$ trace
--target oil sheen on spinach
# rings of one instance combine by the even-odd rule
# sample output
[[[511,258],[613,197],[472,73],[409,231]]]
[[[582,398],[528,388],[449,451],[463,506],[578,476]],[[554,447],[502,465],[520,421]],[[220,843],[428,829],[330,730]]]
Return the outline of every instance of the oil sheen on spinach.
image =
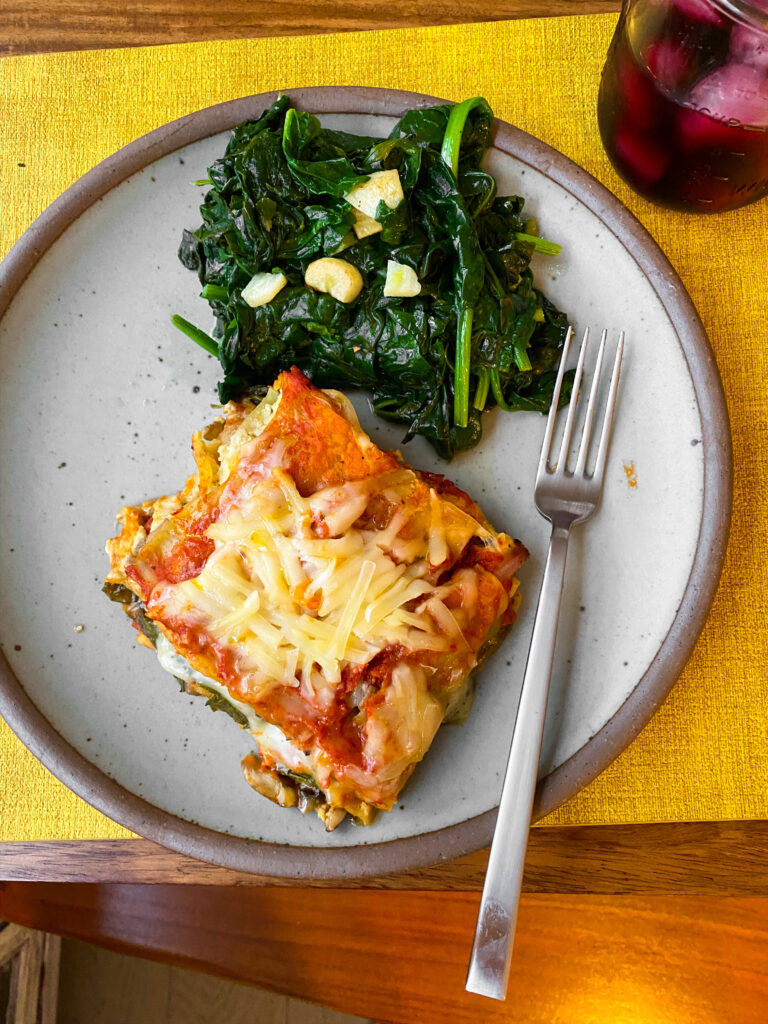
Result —
[[[197,273],[217,321],[212,337],[177,316],[173,322],[207,350],[218,355],[223,371],[218,393],[223,402],[274,380],[277,373],[296,364],[320,387],[366,389],[378,414],[406,425],[405,440],[421,433],[446,460],[481,440],[483,412],[497,405],[506,410],[547,410],[567,328],[567,318],[534,287],[530,262],[533,252],[556,253],[560,248],[536,237],[536,222],[524,219],[522,197],[497,195],[495,180],[480,168],[492,137],[492,112],[484,99],[476,98],[459,105],[410,110],[384,140],[323,128],[315,116],[294,110],[283,95],[259,119],[241,124],[234,131],[224,155],[209,167],[199,229],[184,232],[178,256],[185,266]],[[375,171],[397,168],[406,199],[393,211],[380,201],[376,215],[383,229],[338,251],[349,238],[355,216],[344,196]],[[357,299],[347,305],[304,285],[304,273],[310,261],[333,254],[357,266],[365,284]],[[254,273],[281,269],[289,282],[270,303],[252,309],[240,295]],[[423,290],[417,297],[399,298],[383,296],[388,259],[415,269]]]

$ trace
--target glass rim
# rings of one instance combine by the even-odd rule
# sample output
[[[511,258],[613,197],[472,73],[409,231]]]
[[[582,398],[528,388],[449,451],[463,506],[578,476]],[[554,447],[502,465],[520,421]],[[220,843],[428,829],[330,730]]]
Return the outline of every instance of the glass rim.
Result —
[[[713,7],[730,18],[750,27],[768,31],[768,6],[761,7],[751,0],[710,0]]]

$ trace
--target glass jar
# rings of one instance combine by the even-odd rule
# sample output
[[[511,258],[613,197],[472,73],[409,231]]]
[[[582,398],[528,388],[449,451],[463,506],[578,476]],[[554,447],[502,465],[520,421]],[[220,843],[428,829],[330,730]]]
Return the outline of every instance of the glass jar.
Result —
[[[616,170],[633,189],[659,205],[683,211],[709,213],[733,209],[768,195],[768,0],[625,0],[603,71],[598,101],[598,121],[604,147]]]

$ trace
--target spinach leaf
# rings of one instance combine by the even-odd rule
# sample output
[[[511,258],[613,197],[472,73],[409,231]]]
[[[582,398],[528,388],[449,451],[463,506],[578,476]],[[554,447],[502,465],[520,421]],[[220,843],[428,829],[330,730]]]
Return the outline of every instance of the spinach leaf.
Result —
[[[489,408],[547,410],[567,328],[567,319],[534,286],[530,263],[533,251],[554,252],[558,247],[538,237],[535,222],[523,218],[523,198],[497,195],[496,181],[481,167],[492,136],[493,114],[479,96],[461,104],[406,111],[385,140],[327,129],[313,115],[294,110],[284,95],[257,119],[236,127],[223,155],[208,170],[198,229],[183,233],[178,256],[198,277],[217,322],[211,335],[178,316],[173,321],[191,339],[219,358],[223,372],[218,394],[223,402],[271,382],[279,372],[296,364],[320,387],[366,388],[379,415],[405,425],[405,441],[421,433],[445,459],[477,443],[482,435],[482,413]],[[382,200],[374,213],[382,229],[358,240],[353,232],[358,215],[344,196],[378,172],[397,170],[404,198],[393,210]],[[310,262],[330,254],[355,265],[363,278],[363,290],[348,305],[303,284]],[[252,308],[241,297],[253,274],[281,269],[288,282],[269,304]],[[417,296],[402,298],[383,295],[389,260],[413,268],[422,288]]]
[[[451,108],[449,105],[427,108],[420,108],[406,112],[390,133],[390,138],[407,138],[420,145],[440,148],[444,138]]]
[[[239,725],[243,728],[248,728],[249,723],[247,717],[234,705],[229,700],[216,690],[196,682],[197,689],[204,691],[207,696],[206,705],[214,711],[222,711],[228,715]]]
[[[122,584],[109,582],[105,582],[102,587],[102,592],[106,594],[110,601],[122,604],[126,606],[131,606],[139,602],[138,597],[128,588]]]
[[[289,168],[295,180],[305,187],[310,194],[327,193],[334,196],[342,197],[356,185],[364,183],[369,178],[357,172],[350,161],[345,150],[336,144],[337,139],[323,132],[318,119],[314,115],[289,109],[286,113],[283,132],[282,147]]]

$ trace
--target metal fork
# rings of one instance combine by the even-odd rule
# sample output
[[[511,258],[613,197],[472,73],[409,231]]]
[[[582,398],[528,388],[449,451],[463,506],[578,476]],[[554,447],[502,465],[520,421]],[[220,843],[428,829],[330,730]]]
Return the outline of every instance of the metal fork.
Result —
[[[570,328],[564,346],[537,471],[534,495],[538,511],[552,523],[550,544],[541,588],[481,902],[466,985],[466,990],[503,1001],[506,994],[524,865],[555,646],[570,528],[589,519],[600,503],[624,342],[623,332],[619,335],[593,473],[587,470],[607,335],[607,330],[602,332],[576,465],[571,472],[567,467],[576,419],[576,410],[590,331],[585,331],[578,358],[563,437],[556,463],[549,467],[560,393],[572,336]]]

